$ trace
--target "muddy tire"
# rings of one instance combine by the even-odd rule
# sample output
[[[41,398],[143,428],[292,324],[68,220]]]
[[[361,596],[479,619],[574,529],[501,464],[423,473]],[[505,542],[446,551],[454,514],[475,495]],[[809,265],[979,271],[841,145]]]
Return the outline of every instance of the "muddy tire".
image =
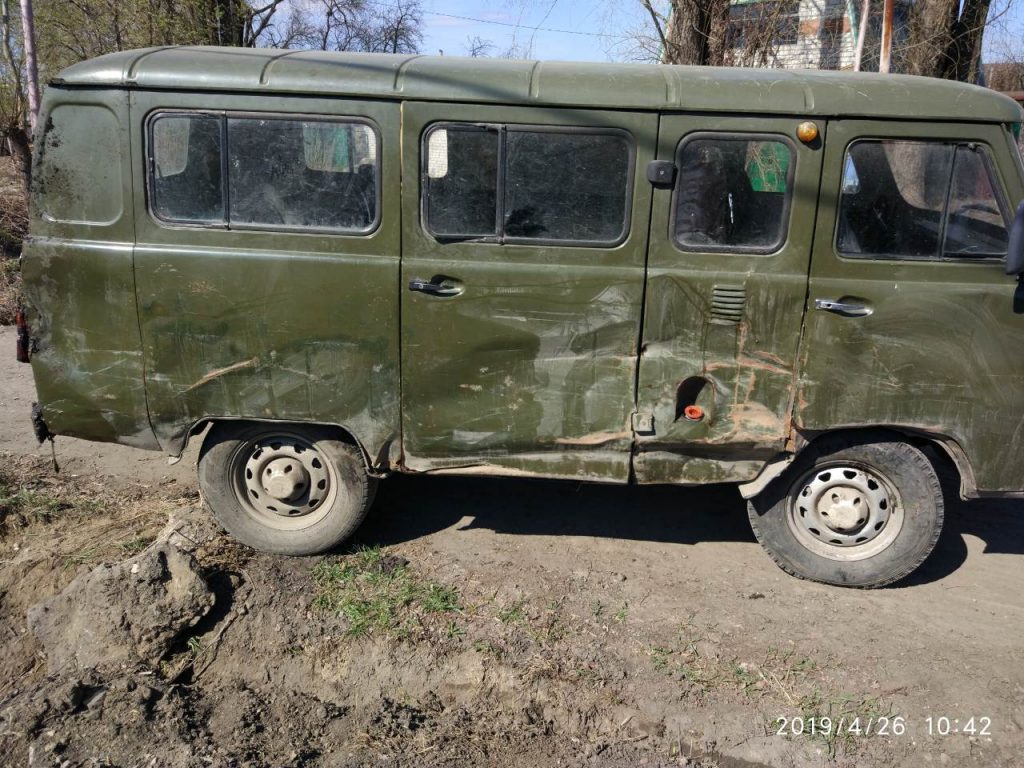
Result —
[[[932,551],[940,535],[944,516],[942,491],[934,467],[920,450],[894,436],[878,434],[856,437],[826,437],[809,446],[785,472],[747,505],[754,534],[781,569],[795,576],[834,585],[866,588],[879,587],[898,581],[916,570]]]
[[[220,524],[239,541],[262,551],[291,555],[311,555],[332,549],[352,535],[365,518],[374,498],[377,481],[368,475],[359,448],[320,428],[266,423],[216,423],[202,445],[198,467],[199,483],[205,501]]]

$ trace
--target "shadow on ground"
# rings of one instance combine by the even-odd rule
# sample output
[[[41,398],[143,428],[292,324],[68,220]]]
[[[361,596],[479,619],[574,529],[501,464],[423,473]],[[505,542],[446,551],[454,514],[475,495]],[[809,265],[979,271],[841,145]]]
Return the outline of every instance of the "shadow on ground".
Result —
[[[521,479],[396,476],[382,482],[374,511],[359,535],[361,543],[387,545],[411,540],[458,525],[458,530],[481,528],[501,533],[529,536],[586,536],[681,544],[719,541],[756,543],[747,520],[745,503],[734,486],[716,485],[687,488],[667,486],[622,486]],[[938,581],[959,569],[968,556],[964,535],[976,536],[985,542],[985,553],[1024,555],[1024,500],[986,500],[962,501],[947,496],[945,529],[935,552],[916,573],[896,586],[905,587]]]

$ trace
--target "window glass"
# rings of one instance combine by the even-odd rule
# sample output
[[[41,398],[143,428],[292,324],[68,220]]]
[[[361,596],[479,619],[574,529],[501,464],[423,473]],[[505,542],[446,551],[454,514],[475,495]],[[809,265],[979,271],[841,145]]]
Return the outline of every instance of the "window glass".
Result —
[[[507,137],[504,195],[505,237],[588,242],[615,242],[625,233],[627,197],[629,187],[630,149],[625,139],[618,135],[564,132],[509,130]]]
[[[122,194],[120,128],[117,116],[105,107],[88,105],[60,105],[51,110],[47,120],[33,181],[33,196],[38,210],[51,220],[56,221],[95,224],[111,224],[120,217],[122,210]]]
[[[788,221],[792,151],[785,142],[762,139],[703,137],[689,140],[682,144],[677,160],[678,170],[674,202],[674,236],[677,244],[685,250],[735,250],[767,253],[777,249],[785,240]]]
[[[1008,245],[1008,233],[984,152],[979,148],[960,146],[956,149],[946,222],[944,254],[949,257],[999,257],[1006,254]]]
[[[162,115],[152,123],[153,185],[152,209],[159,218],[175,221],[204,223],[223,222],[224,214],[221,169],[221,131],[219,118],[211,116],[187,115]]]
[[[612,244],[625,236],[633,164],[631,146],[625,135],[581,130],[542,130],[517,127],[461,125],[434,128],[427,134],[423,149],[425,226],[433,235],[451,238],[495,237],[510,241],[533,240],[571,242],[586,244]]]
[[[426,224],[429,231],[437,235],[452,237],[475,237],[497,235],[496,213],[499,143],[500,137],[498,131],[474,127],[443,127],[432,130],[427,137],[426,157],[427,169],[424,194],[426,201]]]
[[[377,213],[377,178],[375,137],[370,127],[359,123],[230,117],[227,121],[230,215],[230,224],[274,225],[355,231],[365,231],[372,227]]]
[[[845,161],[840,203],[837,243],[839,251],[847,255],[905,259],[927,259],[1001,256],[1005,254],[1007,237],[1003,217],[983,149],[940,142],[908,141],[858,141],[849,147]]]

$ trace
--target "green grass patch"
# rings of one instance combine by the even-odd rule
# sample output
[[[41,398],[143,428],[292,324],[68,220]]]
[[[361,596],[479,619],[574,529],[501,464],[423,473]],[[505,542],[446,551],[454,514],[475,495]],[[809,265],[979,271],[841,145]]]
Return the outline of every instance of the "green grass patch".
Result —
[[[517,624],[521,623],[525,620],[526,616],[524,609],[525,604],[525,600],[520,599],[500,609],[498,613],[498,619],[504,624]]]
[[[315,610],[344,618],[347,636],[358,637],[379,633],[398,638],[408,637],[423,627],[423,621],[426,616],[461,613],[458,591],[452,587],[423,580],[402,560],[382,552],[379,547],[360,549],[347,556],[320,561],[314,569],[313,578],[317,591],[313,604]],[[456,635],[449,623],[446,633],[449,637]]]

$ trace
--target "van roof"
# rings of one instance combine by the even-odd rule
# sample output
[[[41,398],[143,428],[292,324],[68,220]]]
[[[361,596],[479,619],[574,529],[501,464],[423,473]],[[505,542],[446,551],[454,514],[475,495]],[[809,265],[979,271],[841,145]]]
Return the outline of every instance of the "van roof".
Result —
[[[53,80],[53,85],[256,92],[313,95],[333,95],[420,100],[652,110],[676,110],[834,117],[864,117],[991,122],[1015,122],[1024,119],[1024,111],[1014,101],[987,88],[933,78],[862,73],[604,63],[515,61],[497,59],[199,46],[151,48],[109,54],[68,67]]]

